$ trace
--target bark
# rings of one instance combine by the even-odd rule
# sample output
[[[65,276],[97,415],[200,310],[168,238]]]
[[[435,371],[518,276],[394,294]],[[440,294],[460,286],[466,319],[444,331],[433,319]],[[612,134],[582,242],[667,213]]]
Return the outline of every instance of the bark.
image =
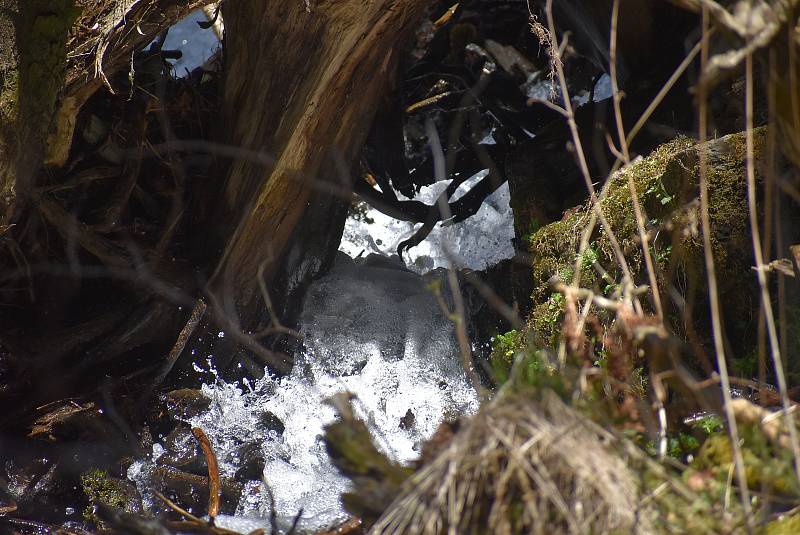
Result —
[[[360,151],[381,98],[389,88],[399,59],[396,45],[423,14],[429,0],[331,1],[311,2],[309,10],[301,0],[279,3],[266,9],[262,0],[243,0],[222,5],[227,34],[225,49],[227,64],[223,112],[231,146],[268,153],[275,161],[267,170],[262,164],[243,157],[232,164],[224,190],[224,218],[235,221],[236,227],[210,288],[226,296],[228,304],[235,304],[241,314],[250,315],[261,305],[257,275],[262,268],[267,283],[289,293],[318,271],[331,259],[330,245],[338,241],[345,215],[342,205],[349,200],[351,178],[350,167]]]

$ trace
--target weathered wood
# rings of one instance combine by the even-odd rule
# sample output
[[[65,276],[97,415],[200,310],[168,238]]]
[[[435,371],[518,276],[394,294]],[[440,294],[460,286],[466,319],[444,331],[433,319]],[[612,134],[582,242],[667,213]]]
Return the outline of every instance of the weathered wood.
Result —
[[[226,30],[225,120],[229,143],[240,148],[267,152],[275,158],[271,169],[244,157],[232,163],[225,187],[223,213],[237,226],[210,287],[239,308],[239,313],[251,314],[259,305],[257,274],[261,265],[268,283],[294,278],[299,285],[323,266],[332,253],[297,245],[322,238],[308,234],[319,229],[337,239],[324,241],[328,246],[338,239],[345,214],[334,194],[348,191],[350,184],[349,168],[364,142],[378,103],[390,84],[398,61],[398,45],[431,0],[326,1],[312,2],[309,10],[302,1],[282,2],[265,7],[262,0],[244,0],[222,4]],[[288,262],[301,272],[281,274],[281,267]],[[311,220],[317,222],[298,236],[298,224],[308,225]],[[291,242],[293,258],[285,258]]]
[[[29,0],[0,0],[0,229],[18,215],[21,206],[19,200],[29,194],[43,165],[60,166],[66,162],[78,111],[111,74],[130,65],[131,51],[142,47],[162,31],[195,9],[208,4],[213,0]]]

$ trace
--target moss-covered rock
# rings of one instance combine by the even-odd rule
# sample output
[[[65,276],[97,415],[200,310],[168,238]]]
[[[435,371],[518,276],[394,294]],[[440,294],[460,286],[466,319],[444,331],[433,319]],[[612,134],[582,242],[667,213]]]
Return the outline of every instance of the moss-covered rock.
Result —
[[[742,444],[742,450],[748,487],[772,496],[776,495],[796,498],[800,496],[800,489],[794,469],[792,455],[789,449],[773,444],[760,427],[752,425],[739,425]],[[720,433],[709,437],[703,445],[691,465],[692,469],[704,471],[710,475],[723,487],[730,476],[733,463],[733,453],[728,435]]]
[[[800,514],[795,514],[782,517],[767,524],[765,531],[766,535],[792,535],[800,533]]]
[[[707,298],[699,208],[699,145],[692,139],[681,137],[659,147],[645,158],[637,160],[610,177],[600,205],[622,249],[637,285],[648,283],[629,183],[632,179],[645,214],[651,249],[662,293],[669,283],[680,289],[695,310],[696,330],[703,332],[706,315],[702,309]],[[706,143],[712,245],[720,284],[719,289],[730,332],[747,332],[756,318],[755,278],[751,269],[753,263],[748,218],[747,193],[745,175],[745,135],[741,133],[727,136]],[[581,265],[580,286],[601,295],[612,295],[622,281],[622,272],[617,262],[606,230],[598,223],[590,237],[589,248],[579,256],[580,238],[591,218],[591,207],[585,204],[567,213],[561,220],[542,227],[528,237],[528,246],[532,256],[533,302],[525,336],[539,347],[555,347],[559,340],[560,322],[558,303],[553,296],[549,282],[554,275],[566,282],[572,282],[576,261]],[[755,155],[758,164],[764,151],[766,128],[755,130]],[[682,332],[683,320],[677,311],[666,310],[675,332]]]
[[[138,494],[134,486],[129,482],[110,476],[105,470],[93,469],[81,474],[80,479],[83,492],[89,503],[83,513],[84,518],[99,525],[100,521],[95,512],[95,506],[99,503],[130,513],[140,512],[141,506]]]

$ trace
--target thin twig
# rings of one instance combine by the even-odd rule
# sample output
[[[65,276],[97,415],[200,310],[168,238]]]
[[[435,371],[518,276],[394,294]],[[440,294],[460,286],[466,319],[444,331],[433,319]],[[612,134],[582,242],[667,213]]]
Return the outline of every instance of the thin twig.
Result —
[[[197,327],[205,313],[207,306],[205,302],[201,298],[197,300],[188,320],[178,336],[175,343],[170,351],[166,360],[162,368],[152,383],[152,387],[154,388],[161,384],[171,371],[182,352],[187,342]]]
[[[169,507],[179,514],[190,520],[194,522],[205,524],[206,523],[202,519],[195,516],[182,508],[173,502],[164,495],[158,491],[152,490],[153,494],[160,499]]]
[[[722,392],[737,479],[740,489],[741,501],[747,522],[752,533],[751,507],[743,456],[739,440],[738,428],[731,403],[732,399],[723,339],[717,280],[711,240],[711,228],[709,211],[707,146],[705,144],[707,137],[707,123],[708,103],[707,86],[701,85],[698,89],[699,113],[699,145],[698,149],[700,196],[700,215],[711,312],[713,340],[718,368],[722,385]],[[702,11],[701,69],[707,64],[709,51],[709,15],[704,7]]]
[[[207,291],[207,296],[215,312],[213,317],[223,330],[231,335],[234,340],[253,353],[277,372],[286,374],[290,372],[293,364],[293,359],[288,355],[274,352],[269,350],[254,337],[244,332],[237,323],[226,314],[219,301],[211,291]]]
[[[271,323],[269,327],[263,329],[255,333],[254,337],[259,338],[271,334],[286,334],[295,338],[302,340],[302,335],[296,330],[286,327],[281,323],[279,318],[275,311],[266,282],[264,275],[264,271],[268,263],[272,261],[271,257],[262,261],[259,265],[257,272],[257,276],[259,287],[269,315]]]
[[[523,328],[524,322],[516,310],[507,304],[489,285],[482,281],[476,273],[468,271],[464,275],[467,282],[477,289],[478,293],[515,329]]]
[[[559,48],[554,45],[551,49],[556,56],[555,66],[564,104],[564,109],[567,114],[567,122],[571,133],[575,154],[579,168],[590,196],[590,203],[593,210],[593,215],[597,217],[606,233],[618,263],[623,273],[624,281],[628,287],[634,286],[630,269],[612,227],[606,218],[599,203],[595,188],[592,182],[588,166],[581,142],[576,123],[565,76],[561,62]],[[581,257],[588,247],[591,232],[583,232],[578,255],[575,262],[573,284],[577,286],[580,280],[581,268]],[[547,0],[546,12],[550,34],[555,35],[555,25],[552,10],[552,0]]]
[[[647,272],[652,292],[654,306],[659,321],[663,321],[663,309],[654,266],[649,246],[649,242],[645,225],[645,218],[640,203],[638,194],[632,173],[627,173],[629,188]],[[620,145],[625,165],[630,165],[630,158],[629,149],[624,130],[620,105],[621,95],[618,85],[616,55],[617,28],[619,8],[619,0],[614,0],[612,11],[610,46],[610,78],[612,89],[612,97]]]
[[[468,334],[466,330],[466,314],[463,297],[458,281],[452,258],[446,250],[450,259],[450,268],[448,269],[447,280],[454,300],[455,310],[453,314],[449,313],[441,296],[437,296],[443,306],[443,312],[451,317],[454,323],[457,341],[464,371],[478,394],[483,395],[483,389],[479,378],[472,363],[472,354]],[[434,162],[435,177],[438,181],[446,179],[445,156],[435,125],[429,118],[426,124],[426,130]],[[451,217],[447,195],[440,195],[437,200],[440,209],[444,215],[445,220]]]
[[[770,342],[773,365],[783,409],[787,412],[791,405],[788,395],[788,387],[784,371],[781,354],[768,285],[758,221],[757,204],[757,195],[755,183],[755,174],[753,126],[753,61],[752,54],[748,54],[745,60],[745,92],[746,96],[745,109],[746,131],[746,172],[748,195],[748,202],[752,242],[756,265],[756,270],[761,296],[761,305],[765,314],[768,337]],[[797,476],[800,480],[800,444],[794,419],[787,415],[786,422],[789,431],[790,441]]]
[[[191,431],[198,441],[205,455],[208,467],[209,485],[208,514],[212,522],[219,512],[221,485],[218,466],[217,459],[209,440],[202,429],[198,427],[194,427]]]

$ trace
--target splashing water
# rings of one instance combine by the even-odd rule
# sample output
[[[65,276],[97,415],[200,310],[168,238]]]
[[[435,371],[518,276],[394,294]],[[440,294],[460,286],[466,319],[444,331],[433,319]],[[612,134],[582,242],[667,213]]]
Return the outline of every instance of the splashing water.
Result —
[[[514,256],[512,241],[514,237],[513,215],[508,184],[504,183],[494,192],[486,198],[476,214],[459,223],[439,222],[423,242],[407,251],[404,255],[408,261],[408,268],[418,273],[425,273],[440,267],[466,268],[482,270]],[[395,255],[398,244],[412,236],[422,225],[392,218],[369,206],[364,217],[359,218],[349,217],[346,223],[340,250],[352,257],[373,253],[385,256]],[[432,205],[452,180],[444,180],[421,188],[416,200]],[[488,169],[476,174],[459,186],[452,197],[451,202],[459,199],[487,175]],[[401,200],[407,199],[401,194],[397,193]]]
[[[323,426],[336,418],[333,410],[321,401],[337,392],[348,390],[356,395],[356,411],[368,423],[380,447],[397,460],[405,463],[417,457],[421,441],[429,438],[445,417],[475,412],[479,402],[460,364],[451,324],[438,304],[430,286],[444,286],[442,270],[423,278],[406,270],[390,260],[373,256],[357,263],[340,254],[331,273],[310,286],[301,320],[301,331],[305,340],[305,351],[297,357],[292,374],[280,379],[267,376],[260,380],[231,384],[216,378],[201,389],[213,401],[209,411],[190,420],[191,425],[201,427],[211,439],[223,476],[232,477],[246,460],[242,454],[255,444],[265,459],[263,482],[247,482],[235,518],[219,518],[219,525],[247,532],[257,527],[268,528],[272,489],[279,525],[286,529],[302,507],[300,527],[309,530],[329,526],[347,518],[339,502],[339,495],[348,489],[348,482],[331,466],[322,440]],[[131,468],[140,483],[147,470],[140,461]],[[282,434],[269,424],[277,419],[285,425]],[[155,454],[162,451],[157,444]]]

